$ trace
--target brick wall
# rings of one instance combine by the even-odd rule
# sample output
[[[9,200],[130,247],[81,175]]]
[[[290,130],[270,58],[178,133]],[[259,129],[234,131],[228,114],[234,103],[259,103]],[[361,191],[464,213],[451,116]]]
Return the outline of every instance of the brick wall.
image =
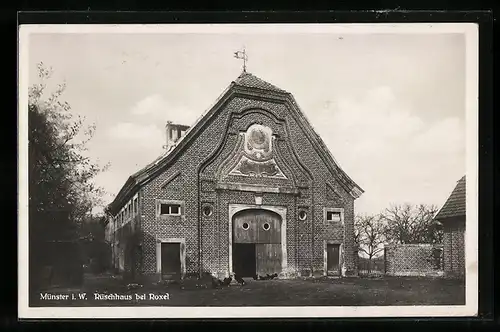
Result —
[[[223,275],[228,270],[228,207],[229,203],[255,204],[255,193],[216,189],[216,183],[244,183],[294,189],[300,194],[282,193],[262,193],[262,204],[285,206],[287,210],[287,266],[297,274],[324,274],[324,241],[338,241],[343,243],[343,259],[346,275],[357,275],[354,248],[354,199],[339,183],[335,175],[329,170],[312,142],[304,136],[301,123],[283,102],[265,101],[258,97],[254,99],[235,97],[223,104],[217,117],[213,117],[206,126],[174,162],[141,188],[139,204],[141,211],[141,258],[140,271],[145,274],[156,274],[156,242],[163,238],[184,238],[186,245],[186,273],[198,272],[201,266],[203,270]],[[252,123],[260,123],[271,128],[276,138],[273,147],[277,164],[288,179],[260,178],[228,175],[225,171],[232,161],[241,131],[245,131]],[[184,207],[182,216],[158,217],[156,210],[157,202],[161,199],[182,201]],[[323,207],[344,208],[344,226],[329,226],[324,221]],[[212,206],[214,211],[210,216],[203,216],[200,209],[207,205]],[[305,210],[308,217],[304,220],[297,219],[299,210]]]
[[[447,220],[442,220],[444,233],[443,239],[444,247],[444,269],[447,276],[454,277],[463,277],[465,274],[465,244],[464,240],[465,222],[465,218],[454,218]]]
[[[438,276],[443,275],[443,266],[442,261],[443,249],[443,245],[421,244],[399,244],[397,245],[389,245],[385,247],[384,255],[385,263],[385,271],[387,275],[404,276]]]

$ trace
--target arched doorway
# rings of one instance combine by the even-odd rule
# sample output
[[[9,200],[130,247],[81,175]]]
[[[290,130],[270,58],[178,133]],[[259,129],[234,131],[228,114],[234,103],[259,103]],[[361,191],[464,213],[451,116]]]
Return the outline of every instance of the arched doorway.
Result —
[[[232,264],[234,273],[244,277],[252,277],[256,275],[279,274],[282,269],[282,246],[281,242],[282,236],[282,223],[281,216],[273,211],[262,209],[247,209],[237,212],[233,217],[232,242]]]

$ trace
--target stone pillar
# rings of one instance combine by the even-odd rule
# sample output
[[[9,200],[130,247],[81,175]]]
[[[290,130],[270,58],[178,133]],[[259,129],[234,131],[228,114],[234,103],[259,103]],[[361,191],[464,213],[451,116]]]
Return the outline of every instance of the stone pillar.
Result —
[[[344,245],[345,277],[354,276],[358,276],[358,269],[356,256],[357,252],[356,244],[354,238],[354,200],[350,200],[350,201],[346,203],[344,211],[344,222],[345,228]]]

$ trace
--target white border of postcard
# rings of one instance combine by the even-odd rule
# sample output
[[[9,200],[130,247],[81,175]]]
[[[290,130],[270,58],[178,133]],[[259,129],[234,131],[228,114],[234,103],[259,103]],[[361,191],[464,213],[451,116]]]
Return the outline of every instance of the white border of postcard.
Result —
[[[476,316],[478,308],[478,25],[471,23],[404,23],[402,24],[210,24],[132,25],[21,25],[19,29],[19,107],[18,111],[19,129],[19,172],[18,251],[19,271],[18,306],[19,318],[39,318],[58,319],[81,318],[270,318],[331,317],[381,317]],[[28,216],[27,139],[28,135],[27,120],[28,80],[29,35],[36,33],[198,33],[280,34],[299,33],[327,33],[360,34],[386,33],[421,34],[462,33],[466,38],[466,174],[467,178],[466,221],[466,304],[451,306],[345,306],[327,307],[323,306],[297,307],[100,307],[54,307],[36,308],[28,306]]]

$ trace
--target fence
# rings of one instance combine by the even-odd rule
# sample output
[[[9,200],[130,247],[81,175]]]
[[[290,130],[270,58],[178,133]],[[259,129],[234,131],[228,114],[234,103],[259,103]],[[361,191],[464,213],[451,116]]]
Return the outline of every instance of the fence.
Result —
[[[389,245],[385,246],[384,254],[385,268],[385,273],[388,275],[401,276],[441,276],[444,274],[443,267],[443,245],[421,244],[398,244],[396,245]]]
[[[358,274],[361,276],[380,276],[384,274],[385,272],[385,263],[383,258],[373,258],[370,260],[366,258],[362,257],[358,257]]]

